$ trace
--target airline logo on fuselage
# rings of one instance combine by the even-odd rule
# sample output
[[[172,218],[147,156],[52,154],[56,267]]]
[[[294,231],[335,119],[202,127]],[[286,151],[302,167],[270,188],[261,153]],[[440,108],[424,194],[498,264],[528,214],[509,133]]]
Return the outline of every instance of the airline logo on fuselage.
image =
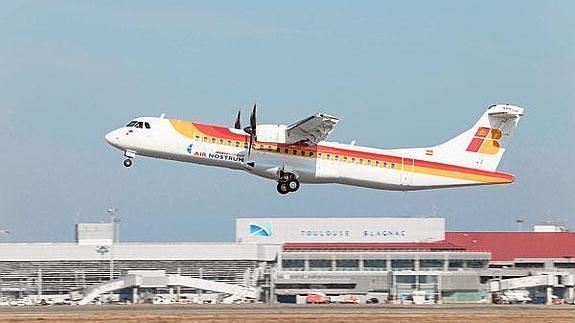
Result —
[[[189,154],[193,154],[194,157],[206,158],[210,159],[237,162],[244,163],[244,154],[240,153],[235,154],[222,151],[211,152],[207,153],[202,151],[194,150],[194,145],[192,142],[186,149]]]
[[[244,162],[244,158],[243,155],[237,154],[232,154],[225,152],[216,152],[214,153],[208,153],[207,156],[208,158],[213,159],[229,161],[238,162]]]

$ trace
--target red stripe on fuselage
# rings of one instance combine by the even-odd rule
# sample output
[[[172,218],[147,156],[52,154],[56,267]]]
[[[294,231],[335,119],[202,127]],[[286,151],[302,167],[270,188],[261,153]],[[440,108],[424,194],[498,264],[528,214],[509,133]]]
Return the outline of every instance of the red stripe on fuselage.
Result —
[[[463,173],[479,175],[500,178],[512,181],[514,177],[509,174],[498,172],[485,171],[478,169],[441,163],[421,160],[400,157],[376,153],[320,145],[310,146],[306,144],[297,144],[287,145],[279,144],[280,147],[302,150],[300,149],[310,150],[315,152],[315,157],[317,157],[317,153],[328,154],[335,154],[348,157],[370,159],[384,161],[401,165],[404,161],[406,165],[414,164],[414,166],[424,167]],[[221,138],[227,140],[231,140],[245,142],[249,140],[249,135],[242,135],[231,132],[228,128],[219,126],[199,123],[194,122],[193,124],[196,128],[207,136]],[[254,144],[269,144],[262,142],[257,142]]]
[[[213,125],[198,123],[194,122],[193,125],[200,131],[208,136],[220,138],[228,140],[241,141],[243,142],[250,138],[248,135],[242,135],[231,132],[228,128]]]

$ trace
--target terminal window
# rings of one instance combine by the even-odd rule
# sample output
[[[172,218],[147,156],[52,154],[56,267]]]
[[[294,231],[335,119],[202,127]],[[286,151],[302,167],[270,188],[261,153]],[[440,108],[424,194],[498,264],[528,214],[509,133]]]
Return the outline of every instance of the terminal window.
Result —
[[[438,276],[432,275],[423,275],[419,276],[419,283],[422,284],[437,284],[438,282]]]
[[[420,262],[420,269],[442,269],[444,264],[444,261],[440,259],[421,259]]]
[[[332,268],[332,261],[327,259],[313,259],[309,260],[309,269],[313,271],[330,271]]]
[[[303,271],[305,267],[305,260],[301,259],[283,259],[282,262],[282,268],[286,270],[299,271]]]
[[[414,267],[415,261],[411,259],[393,259],[395,260],[391,260],[392,271],[393,270],[414,270]]]
[[[452,270],[458,270],[456,269],[464,268],[464,260],[449,260],[449,269]]]
[[[277,283],[275,287],[277,289],[303,289],[307,290],[322,289],[354,289],[357,285],[354,283],[331,283],[321,284],[299,283]]]
[[[359,268],[359,260],[355,259],[337,259],[336,262],[336,266],[337,270],[347,271],[351,271],[358,270]]]
[[[415,285],[416,283],[416,277],[413,275],[399,275],[397,276],[396,277],[396,283],[399,284],[404,284]]]
[[[575,263],[567,262],[555,262],[554,264],[556,268],[560,268],[567,269],[575,268]],[[519,264],[514,265],[517,267]]]
[[[466,267],[469,268],[486,268],[488,263],[486,260],[467,260],[466,263]]]
[[[386,271],[387,269],[387,263],[386,259],[364,259],[363,262],[363,269],[367,271]]]

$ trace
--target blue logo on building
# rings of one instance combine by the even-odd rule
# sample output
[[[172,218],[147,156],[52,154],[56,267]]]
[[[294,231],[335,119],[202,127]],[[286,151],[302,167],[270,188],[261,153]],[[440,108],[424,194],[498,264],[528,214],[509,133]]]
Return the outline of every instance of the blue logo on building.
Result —
[[[250,236],[263,237],[271,237],[272,233],[271,229],[271,225],[269,223],[259,224],[251,223],[249,226],[249,232]]]
[[[188,153],[192,153],[193,145],[193,143],[191,144],[187,147],[187,151]]]

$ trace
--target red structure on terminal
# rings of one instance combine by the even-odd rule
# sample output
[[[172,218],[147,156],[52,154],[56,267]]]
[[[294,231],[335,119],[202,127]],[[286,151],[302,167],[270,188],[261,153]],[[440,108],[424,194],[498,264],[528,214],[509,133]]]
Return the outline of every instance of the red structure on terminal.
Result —
[[[296,252],[301,251],[457,251],[480,252],[492,252],[492,261],[512,261],[518,258],[564,258],[568,259],[575,258],[575,232],[446,232],[444,241],[408,243],[286,243],[283,247],[284,251]]]

